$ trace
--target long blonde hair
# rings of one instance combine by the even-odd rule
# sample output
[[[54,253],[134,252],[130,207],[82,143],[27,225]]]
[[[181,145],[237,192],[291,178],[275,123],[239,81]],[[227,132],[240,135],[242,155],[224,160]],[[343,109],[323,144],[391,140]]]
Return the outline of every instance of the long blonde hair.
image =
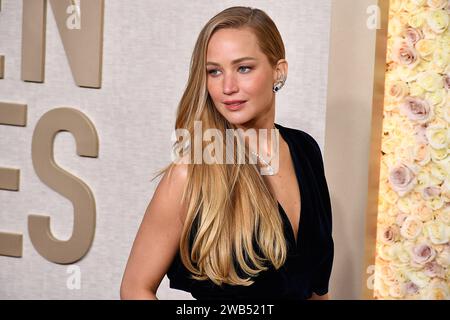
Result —
[[[222,158],[213,164],[188,164],[188,178],[183,197],[187,204],[187,213],[180,241],[180,255],[183,263],[195,279],[202,280],[210,279],[217,284],[243,285],[247,286],[253,283],[252,277],[267,269],[269,262],[277,269],[284,264],[287,252],[282,223],[278,210],[278,203],[264,182],[255,164],[248,163],[248,152],[245,152],[246,158],[245,164],[225,164]],[[200,121],[204,130],[210,128],[218,129],[225,136],[226,129],[236,129],[216,109],[207,90],[206,55],[208,43],[211,37],[217,30],[227,28],[249,28],[256,35],[261,50],[267,57],[273,67],[279,59],[285,59],[285,50],[281,36],[273,21],[266,13],[258,9],[238,6],[226,9],[216,15],[208,21],[201,31],[196,42],[191,59],[189,77],[184,93],[178,106],[175,129],[187,129],[192,137],[194,130],[194,121]],[[177,164],[171,163],[157,175],[170,171]],[[174,150],[180,148],[179,142],[174,142]],[[192,228],[197,231],[191,239]],[[239,149],[235,149],[234,156]]]

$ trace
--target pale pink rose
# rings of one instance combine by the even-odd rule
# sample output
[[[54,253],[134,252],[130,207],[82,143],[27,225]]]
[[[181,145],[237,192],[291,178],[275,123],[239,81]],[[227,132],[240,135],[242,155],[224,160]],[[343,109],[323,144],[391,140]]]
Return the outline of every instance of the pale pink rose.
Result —
[[[449,90],[450,90],[450,74],[448,73],[444,75],[444,84],[446,89]]]
[[[428,200],[429,199],[439,196],[441,192],[441,188],[437,186],[427,186],[429,187],[425,187],[422,192],[424,199]]]
[[[409,94],[409,89],[406,83],[402,81],[394,81],[390,83],[387,92],[388,97],[389,97],[397,101],[401,101],[405,96]]]
[[[410,45],[408,41],[404,40],[398,40],[393,43],[392,49],[392,60],[397,63],[401,65],[408,66],[411,68],[417,64],[418,60],[418,55],[416,49]]]
[[[422,265],[432,261],[435,257],[436,255],[436,251],[430,246],[427,244],[423,243],[413,247],[411,251],[412,255],[412,261],[417,264]]]
[[[405,284],[405,290],[407,295],[414,295],[418,293],[419,289],[419,287],[414,283],[410,281],[406,283]]]
[[[389,176],[389,181],[391,186],[393,190],[399,194],[399,196],[403,196],[413,189],[416,183],[416,177],[415,173],[408,165],[404,164],[400,164],[391,169]]]
[[[430,277],[437,277],[444,278],[445,276],[445,271],[443,267],[439,265],[436,261],[431,261],[433,262],[429,262],[424,265],[424,274]]]
[[[405,37],[410,45],[413,46],[420,40],[423,39],[423,34],[421,30],[410,27],[408,27],[405,32]]]
[[[431,111],[430,106],[427,101],[416,97],[412,97],[408,96],[401,105],[400,108],[401,112],[408,117],[411,121],[415,121],[419,123],[425,123],[429,121],[431,117]]]
[[[380,236],[380,241],[386,244],[391,244],[398,240],[399,236],[399,230],[398,226],[392,225],[390,226],[386,226],[382,228]]]

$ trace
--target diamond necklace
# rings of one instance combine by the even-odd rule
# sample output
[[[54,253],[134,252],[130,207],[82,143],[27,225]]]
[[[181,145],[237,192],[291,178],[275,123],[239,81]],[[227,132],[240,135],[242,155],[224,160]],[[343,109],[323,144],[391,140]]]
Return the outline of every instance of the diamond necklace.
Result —
[[[275,153],[278,152],[279,133],[275,126],[272,128],[275,129],[276,136],[275,139],[275,145],[274,149],[275,149],[270,158],[269,161],[266,161],[259,153],[252,151],[250,152],[259,159],[261,163],[263,163],[265,167],[267,167],[268,172],[267,175],[273,175],[275,174],[275,170],[274,169],[270,163]]]

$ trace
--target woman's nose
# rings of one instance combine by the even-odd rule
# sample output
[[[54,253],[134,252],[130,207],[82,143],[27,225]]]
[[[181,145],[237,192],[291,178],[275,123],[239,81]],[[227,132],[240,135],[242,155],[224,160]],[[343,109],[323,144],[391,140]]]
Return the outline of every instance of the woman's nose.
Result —
[[[234,75],[226,75],[225,77],[224,75],[223,86],[223,93],[225,94],[229,94],[238,91],[238,85]]]

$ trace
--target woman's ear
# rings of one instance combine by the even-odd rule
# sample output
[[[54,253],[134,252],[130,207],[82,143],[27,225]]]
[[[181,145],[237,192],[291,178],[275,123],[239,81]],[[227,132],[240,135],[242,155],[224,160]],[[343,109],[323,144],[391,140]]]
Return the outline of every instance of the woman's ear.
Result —
[[[275,76],[274,81],[277,81],[281,79],[285,80],[287,79],[288,67],[288,63],[286,59],[279,59],[275,67],[274,78]]]

